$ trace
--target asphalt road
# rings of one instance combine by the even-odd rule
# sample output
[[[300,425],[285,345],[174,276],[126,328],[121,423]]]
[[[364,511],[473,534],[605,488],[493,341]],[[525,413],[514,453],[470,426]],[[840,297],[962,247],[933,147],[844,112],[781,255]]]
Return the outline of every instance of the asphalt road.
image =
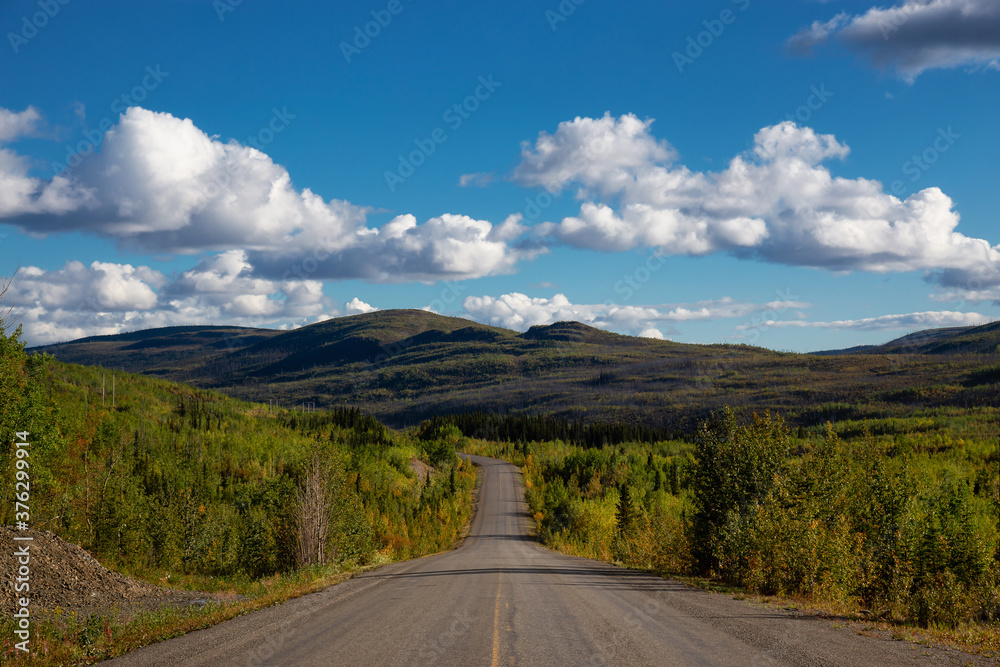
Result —
[[[994,664],[964,653],[863,636],[832,623],[710,593],[658,577],[552,552],[531,541],[520,475],[515,467],[492,458],[470,457],[483,468],[479,507],[469,536],[458,550],[387,566],[314,594],[136,651],[107,664],[127,666],[166,665],[374,665],[537,666],[588,665],[953,665]]]

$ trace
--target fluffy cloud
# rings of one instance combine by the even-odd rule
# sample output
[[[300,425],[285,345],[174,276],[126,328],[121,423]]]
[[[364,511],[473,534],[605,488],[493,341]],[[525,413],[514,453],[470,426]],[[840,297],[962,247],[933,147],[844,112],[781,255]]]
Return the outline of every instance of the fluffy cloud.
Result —
[[[202,312],[210,316],[203,321],[231,321],[235,319],[256,318],[265,321],[312,318],[322,315],[326,306],[320,282],[312,280],[298,281],[273,281],[254,276],[252,267],[243,251],[234,250],[204,259],[193,269],[183,272],[178,279],[163,290],[163,295],[169,307],[179,312]]]
[[[380,229],[366,226],[367,209],[341,200],[326,201],[308,189],[296,190],[287,171],[259,150],[231,141],[227,144],[205,134],[189,120],[132,106],[105,136],[100,153],[88,156],[79,165],[47,181],[29,176],[27,159],[8,149],[0,149],[0,220],[37,235],[71,230],[91,232],[115,239],[123,245],[149,252],[195,253],[207,250],[243,249],[258,275],[284,279],[362,278],[377,281],[471,278],[510,271],[518,261],[539,251],[513,249],[510,237],[486,221],[446,214],[419,225],[413,216],[400,216]],[[10,141],[27,132],[38,119],[32,108],[18,114],[6,111],[0,114],[0,141]]]
[[[377,311],[379,309],[368,304],[356,297],[355,297],[346,303],[345,302],[344,311],[345,315],[363,314]]]
[[[57,176],[47,182],[29,175],[30,160],[3,146],[25,136],[37,134],[41,116],[33,106],[21,112],[14,112],[0,107],[0,219],[44,213],[62,214],[94,204],[94,193],[86,188],[76,187],[65,177]]]
[[[651,327],[643,330],[637,334],[638,337],[651,338],[660,340],[664,340],[665,338],[661,331],[655,328]]]
[[[533,146],[525,141],[522,145],[521,161],[512,174],[512,179],[523,185],[544,187],[554,193],[562,190],[570,182],[599,187],[603,195],[617,192],[640,171],[652,164],[674,158],[676,153],[667,143],[658,141],[649,134],[649,127],[653,120],[640,121],[635,115],[624,115],[616,120],[606,114],[600,119],[577,117],[573,121],[560,123],[556,134],[541,133]]]
[[[157,298],[154,288],[164,283],[165,277],[148,267],[134,267],[128,264],[115,264],[96,261],[87,266],[78,261],[70,261],[59,271],[46,272],[34,266],[24,267],[17,272],[5,297],[13,308],[43,306],[48,309],[71,310],[86,312],[116,312],[146,310],[155,306]]]
[[[48,271],[32,266],[23,267],[15,275],[5,296],[5,303],[24,326],[27,340],[33,345],[71,340],[82,337],[172,325],[222,323],[234,325],[284,328],[303,325],[338,315],[376,310],[356,297],[346,303],[343,313],[332,305],[322,291],[322,282],[310,280],[274,281],[255,277],[244,252],[237,250],[206,258],[172,280],[149,267],[93,261],[89,266],[77,261],[67,262],[61,269]]]
[[[419,225],[414,215],[406,214],[398,216],[378,229],[367,229],[358,242],[346,248],[335,249],[331,243],[313,248],[277,247],[265,250],[248,250],[248,256],[256,271],[264,275],[287,278],[363,279],[375,282],[432,281],[444,279],[465,279],[513,271],[518,260],[538,254],[542,249],[525,246],[516,248],[510,242],[523,232],[517,214],[496,227],[489,222],[462,215],[444,214]]]
[[[809,52],[817,45],[833,39],[868,57],[875,67],[892,68],[911,81],[924,71],[933,68],[951,68],[966,65],[985,66],[996,69],[1000,58],[1000,5],[994,0],[907,0],[890,8],[874,7],[863,14],[854,16],[842,13],[825,22],[817,21],[791,38],[789,45],[794,51]]]
[[[168,318],[155,316],[158,299],[155,287],[166,282],[163,275],[147,267],[95,262],[87,266],[77,261],[69,261],[60,270],[46,271],[32,266],[22,267],[15,275],[5,296],[5,302],[23,325],[28,344],[41,344],[69,340],[86,336],[116,333],[126,329],[135,329],[171,324]]]
[[[555,294],[552,298],[532,297],[514,292],[495,297],[489,296],[469,296],[463,302],[465,315],[476,321],[521,331],[535,325],[546,325],[561,321],[577,321],[596,327],[645,337],[664,338],[661,328],[675,334],[672,323],[748,317],[760,313],[778,312],[792,308],[809,308],[810,304],[797,301],[785,300],[759,304],[740,302],[728,297],[688,304],[671,304],[652,306],[632,306],[609,303],[595,304],[572,304],[564,294]]]
[[[788,327],[869,330],[911,330],[963,326],[976,326],[988,322],[989,318],[978,313],[969,313],[950,311],[927,311],[914,313],[889,315],[863,319],[817,322],[800,320],[770,321],[762,322],[759,327]],[[737,327],[742,330],[747,327]]]
[[[696,172],[673,162],[673,151],[649,135],[650,123],[629,115],[614,119],[607,115],[601,119],[578,119],[560,124],[554,135],[542,133],[533,148],[526,147],[512,178],[526,185],[542,185],[555,191],[577,183],[581,207],[578,215],[538,226],[540,233],[577,247],[619,251],[641,246],[658,248],[661,254],[701,255],[720,251],[789,265],[842,270],[887,271],[935,270],[935,281],[961,282],[971,271],[993,266],[993,278],[999,282],[1000,248],[955,231],[960,219],[950,198],[933,186],[902,200],[884,191],[882,183],[867,179],[834,178],[822,162],[847,156],[849,148],[831,135],[823,135],[790,122],[764,128],[756,134],[752,151],[737,156],[720,172]]]
[[[27,136],[36,132],[41,116],[36,108],[30,106],[21,112],[14,112],[0,107],[0,143],[6,143],[23,136]]]

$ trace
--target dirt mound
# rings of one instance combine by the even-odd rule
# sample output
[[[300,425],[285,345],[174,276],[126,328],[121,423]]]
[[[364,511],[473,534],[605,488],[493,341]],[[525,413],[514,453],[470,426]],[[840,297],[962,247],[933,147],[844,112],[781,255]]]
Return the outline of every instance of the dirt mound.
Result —
[[[67,613],[88,614],[96,610],[118,608],[150,608],[173,602],[190,603],[202,597],[197,593],[160,588],[107,569],[85,550],[78,546],[65,541],[48,531],[17,531],[8,527],[0,527],[0,572],[3,578],[3,593],[0,597],[0,610],[5,614],[13,613],[17,597],[26,595],[14,591],[19,563],[14,551],[29,544],[30,589],[28,593],[32,613],[52,612],[57,606]],[[14,535],[32,537],[32,541],[14,541]]]

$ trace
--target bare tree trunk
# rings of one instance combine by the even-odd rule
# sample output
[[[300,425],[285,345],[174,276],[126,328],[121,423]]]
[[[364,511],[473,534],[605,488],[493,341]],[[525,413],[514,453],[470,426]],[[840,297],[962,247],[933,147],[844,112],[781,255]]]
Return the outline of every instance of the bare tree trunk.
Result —
[[[9,306],[5,308],[0,308],[0,333],[5,335],[8,330],[14,331],[15,326],[17,322],[22,316],[12,317],[14,306]],[[0,278],[0,303],[4,302],[4,297],[13,282],[14,278],[19,269],[19,265],[14,269],[14,274],[9,278]]]
[[[298,542],[297,559],[300,566],[326,563],[326,545],[329,531],[332,506],[332,488],[329,477],[329,468],[323,456],[318,452],[313,454],[307,466],[303,480],[297,492],[295,513],[298,532]]]

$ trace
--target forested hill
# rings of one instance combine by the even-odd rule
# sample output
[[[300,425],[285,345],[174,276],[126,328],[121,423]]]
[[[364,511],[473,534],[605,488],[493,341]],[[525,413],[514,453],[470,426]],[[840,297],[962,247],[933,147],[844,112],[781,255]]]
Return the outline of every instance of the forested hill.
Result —
[[[355,406],[395,426],[413,425],[432,415],[471,411],[541,414],[577,421],[633,422],[652,427],[688,429],[721,405],[779,412],[794,424],[809,425],[831,419],[902,414],[916,407],[996,405],[1000,400],[996,385],[1000,324],[916,334],[862,354],[793,355],[745,345],[693,345],[618,335],[571,321],[534,327],[523,333],[417,310],[389,310],[334,319],[290,331],[221,327],[178,327],[99,337],[34,349],[67,361],[118,368],[218,390],[239,398],[284,405]]]
[[[315,563],[364,564],[374,559],[393,560],[436,552],[452,544],[469,515],[475,472],[454,453],[460,438],[455,431],[428,433],[425,442],[391,430],[357,410],[343,409],[309,414],[243,402],[209,390],[194,388],[155,378],[59,362],[40,355],[26,356],[16,334],[8,336],[0,329],[0,468],[9,480],[30,480],[30,528],[49,530],[101,557],[105,564],[127,572],[257,578]],[[14,483],[0,485],[0,525],[15,525]],[[314,529],[320,508],[329,506],[333,518]],[[14,447],[15,437],[31,444]],[[321,488],[319,497],[306,491]]]

